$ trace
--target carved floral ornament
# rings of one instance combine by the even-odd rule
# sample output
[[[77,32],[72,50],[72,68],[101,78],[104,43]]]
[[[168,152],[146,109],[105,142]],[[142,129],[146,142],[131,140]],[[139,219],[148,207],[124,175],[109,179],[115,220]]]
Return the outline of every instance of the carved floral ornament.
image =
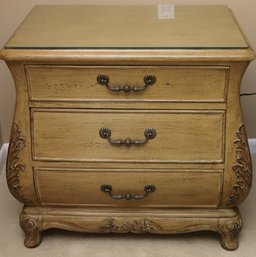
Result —
[[[114,218],[110,218],[106,220],[106,226],[105,224],[102,228],[102,230],[106,232],[125,233],[131,232],[134,233],[150,233],[154,231],[160,231],[162,230],[161,226],[152,221],[148,219],[143,219],[128,221],[126,221],[120,224],[118,224],[117,220]]]
[[[244,124],[242,124],[239,129],[239,130],[236,134],[237,139],[234,142],[236,150],[236,157],[237,163],[233,166],[232,170],[236,175],[237,179],[235,184],[233,187],[231,194],[229,198],[229,204],[233,206],[235,206],[242,202],[245,199],[249,192],[251,187],[252,181],[252,166],[251,162],[249,149],[247,141],[246,133]]]
[[[7,162],[7,170],[6,172],[9,189],[16,199],[23,203],[29,203],[30,201],[23,191],[23,189],[20,183],[20,177],[21,173],[25,171],[25,166],[21,161],[19,155],[26,145],[25,138],[23,137],[18,125],[14,122],[12,126],[10,143],[9,148]]]

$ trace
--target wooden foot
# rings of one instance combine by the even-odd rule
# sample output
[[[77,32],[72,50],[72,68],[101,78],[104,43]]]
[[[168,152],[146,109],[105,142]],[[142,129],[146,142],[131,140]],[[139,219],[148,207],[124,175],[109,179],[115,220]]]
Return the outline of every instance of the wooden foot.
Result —
[[[239,244],[238,239],[238,235],[242,228],[242,222],[240,217],[239,216],[237,220],[232,222],[228,222],[220,226],[219,231],[219,232],[221,235],[221,244],[224,249],[231,250],[235,250],[238,248]]]
[[[25,233],[25,238],[24,242],[25,246],[29,248],[33,248],[37,246],[41,243],[41,233],[42,229],[41,224],[41,220],[40,216],[36,217],[29,217],[28,215],[24,215],[22,212],[20,219],[20,225],[23,230]]]
[[[221,244],[224,249],[232,251],[232,250],[236,250],[237,249],[239,245],[237,236],[226,234],[225,235],[221,235]]]

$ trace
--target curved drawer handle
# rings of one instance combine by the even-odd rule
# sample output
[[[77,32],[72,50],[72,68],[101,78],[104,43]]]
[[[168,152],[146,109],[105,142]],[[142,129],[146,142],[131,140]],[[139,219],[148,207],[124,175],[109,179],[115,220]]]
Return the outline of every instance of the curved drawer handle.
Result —
[[[97,76],[97,80],[98,84],[105,86],[110,90],[113,91],[121,91],[128,92],[133,91],[138,92],[136,91],[141,91],[145,90],[148,86],[153,85],[156,81],[156,77],[153,75],[149,74],[144,76],[144,86],[141,87],[133,86],[126,85],[122,86],[113,86],[109,85],[109,78],[108,76],[104,74],[101,74]]]
[[[107,128],[104,127],[99,130],[99,136],[100,134],[101,138],[106,139],[112,144],[117,145],[122,145],[129,146],[133,144],[136,145],[141,145],[146,143],[147,141],[155,138],[157,133],[155,129],[153,128],[149,128],[145,129],[144,133],[145,139],[141,140],[133,140],[128,138],[124,139],[116,139],[118,140],[111,139],[111,130],[108,128]]]
[[[102,184],[100,188],[102,192],[107,193],[111,196],[110,197],[116,200],[121,200],[123,199],[128,200],[132,200],[132,199],[136,200],[140,200],[145,198],[149,193],[154,193],[152,192],[156,191],[156,186],[154,185],[146,185],[144,188],[144,192],[146,192],[142,195],[138,195],[130,193],[128,193],[117,195],[113,195],[112,192],[112,186],[109,184]]]

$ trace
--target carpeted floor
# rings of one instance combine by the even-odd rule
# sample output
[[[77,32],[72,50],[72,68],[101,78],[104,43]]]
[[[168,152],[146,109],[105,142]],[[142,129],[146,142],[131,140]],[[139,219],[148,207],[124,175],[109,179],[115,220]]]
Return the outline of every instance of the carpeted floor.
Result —
[[[24,235],[19,226],[18,219],[23,206],[11,196],[8,190],[5,179],[5,173],[3,170],[0,175],[0,257],[43,257],[103,257],[123,257],[127,256],[138,257],[211,257],[217,256],[220,257],[256,257],[256,184],[254,179],[254,185],[250,194],[246,201],[239,207],[242,214],[244,225],[239,237],[240,245],[239,249],[233,252],[229,252],[221,248],[218,235],[211,232],[202,232],[180,235],[133,235],[129,234],[121,235],[116,234],[100,235],[74,233],[57,230],[51,230],[44,232],[43,242],[39,247],[32,249],[25,248],[23,244]],[[254,167],[256,168],[256,154],[253,158]]]

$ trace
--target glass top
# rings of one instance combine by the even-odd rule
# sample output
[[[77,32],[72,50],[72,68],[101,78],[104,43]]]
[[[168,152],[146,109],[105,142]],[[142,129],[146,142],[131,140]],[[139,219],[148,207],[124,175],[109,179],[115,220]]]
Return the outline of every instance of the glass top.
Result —
[[[67,6],[62,5],[56,6],[49,6],[35,6],[14,34],[6,44],[4,48],[19,49],[224,49],[240,49],[249,48],[229,9],[225,6],[175,6],[175,18],[161,19],[158,13],[158,6],[81,6],[77,5]]]

